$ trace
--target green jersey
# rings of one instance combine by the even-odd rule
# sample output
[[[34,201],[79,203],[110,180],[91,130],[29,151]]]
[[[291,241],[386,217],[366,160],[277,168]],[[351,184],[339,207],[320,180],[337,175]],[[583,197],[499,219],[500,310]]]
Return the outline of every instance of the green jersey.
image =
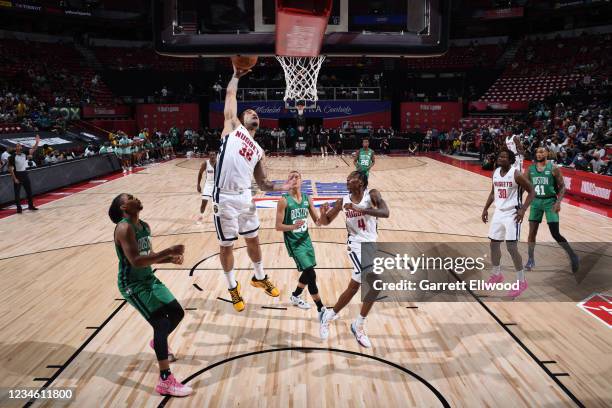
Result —
[[[124,291],[129,288],[134,288],[147,283],[154,278],[152,266],[137,268],[130,264],[120,245],[115,244],[116,252],[119,259],[118,284],[120,290]],[[150,253],[152,248],[150,238],[151,235],[149,225],[140,220],[139,228],[128,220],[124,218],[118,223],[128,223],[135,232],[138,246],[139,255],[146,255]]]
[[[369,170],[373,160],[374,153],[372,149],[368,148],[367,152],[363,147],[358,151],[357,158],[357,169],[361,171],[365,171]]]
[[[120,139],[118,143],[119,149],[119,154],[129,154],[128,147],[129,143],[129,139],[124,137]]]
[[[290,247],[295,248],[305,244],[311,244],[311,242],[307,228],[307,222],[309,211],[309,203],[307,194],[302,194],[301,202],[297,202],[290,194],[286,193],[281,196],[287,201],[283,223],[287,225],[293,225],[299,220],[303,220],[304,224],[299,229],[291,231],[284,231],[284,237],[285,243],[288,249]]]
[[[293,225],[299,220],[303,220],[304,224],[299,229],[291,231],[287,231],[283,232],[285,245],[289,254],[295,261],[298,271],[302,271],[310,267],[316,266],[316,260],[314,250],[307,228],[307,220],[309,212],[309,195],[303,194],[300,202],[296,201],[290,194],[287,193],[282,196],[286,200],[287,204],[285,211],[283,223],[287,225]]]
[[[528,170],[530,181],[534,187],[535,193],[535,198],[541,199],[548,198],[553,198],[557,196],[556,181],[553,174],[553,166],[551,161],[548,161],[542,172],[539,172],[535,163],[530,166]]]

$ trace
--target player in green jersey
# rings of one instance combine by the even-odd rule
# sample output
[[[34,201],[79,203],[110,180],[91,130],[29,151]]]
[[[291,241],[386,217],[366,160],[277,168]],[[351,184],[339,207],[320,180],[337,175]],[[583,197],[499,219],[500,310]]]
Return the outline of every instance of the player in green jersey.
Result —
[[[296,262],[297,270],[301,273],[295,291],[291,294],[290,299],[292,304],[303,309],[309,309],[310,305],[300,297],[306,285],[310,294],[317,307],[320,318],[326,310],[320,297],[316,281],[316,273],[314,268],[316,264],[315,252],[308,231],[308,215],[310,214],[316,225],[319,225],[319,215],[315,208],[311,197],[301,192],[301,174],[297,171],[291,171],[288,178],[289,182],[295,182],[294,186],[279,199],[277,206],[275,229],[283,232],[285,245],[290,256]],[[320,333],[322,338],[328,337],[325,333]]]
[[[539,226],[545,213],[550,232],[553,237],[567,253],[571,262],[572,272],[577,273],[579,266],[579,259],[567,241],[559,232],[559,214],[561,207],[561,202],[565,193],[564,179],[559,169],[551,162],[547,161],[547,157],[548,153],[546,148],[542,147],[536,149],[535,158],[535,163],[530,166],[527,171],[527,176],[534,187],[535,193],[535,197],[532,203],[529,218],[528,260],[525,266],[525,270],[531,270],[535,265],[535,261],[534,257],[536,238]]]
[[[357,153],[354,159],[354,163],[357,171],[364,172],[366,176],[369,176],[369,172],[375,163],[374,151],[369,148],[369,140],[365,138],[362,141],[362,147]]]
[[[154,349],[159,364],[160,376],[155,390],[162,395],[187,396],[192,392],[191,387],[182,384],[171,374],[169,363],[175,360],[174,356],[168,345],[167,337],[177,326],[184,316],[184,311],[167,287],[155,277],[151,264],[166,263],[183,264],[184,245],[176,245],[157,253],[153,252],[150,238],[151,232],[148,224],[138,218],[143,207],[140,200],[129,194],[124,193],[115,197],[108,211],[109,217],[116,226],[114,234],[115,249],[119,260],[118,284],[121,295],[153,326],[153,340],[148,344]]]

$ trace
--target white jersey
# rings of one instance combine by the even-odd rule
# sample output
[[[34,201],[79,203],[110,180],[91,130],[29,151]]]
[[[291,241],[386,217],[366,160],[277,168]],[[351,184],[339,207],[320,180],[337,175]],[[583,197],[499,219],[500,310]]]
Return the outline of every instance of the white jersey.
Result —
[[[248,131],[244,126],[240,125],[238,128],[231,132],[223,138],[215,170],[215,200],[218,196],[218,192],[222,192],[226,191],[233,192],[250,189],[251,187],[251,182],[255,166],[264,155],[264,151],[250,135]]]
[[[362,212],[353,210],[347,211],[344,207],[347,203],[351,203],[350,194],[343,197],[342,207],[346,218],[346,227],[348,231],[350,242],[377,242],[377,218],[373,216],[364,214]],[[365,189],[362,200],[356,207],[366,209],[373,208],[369,191],[370,190]]]
[[[214,186],[214,180],[215,168],[211,165],[209,160],[206,160],[206,176],[205,185],[208,186]]]
[[[518,170],[512,166],[504,176],[501,175],[501,167],[498,167],[495,171],[493,176],[494,196],[494,200],[496,211],[515,211],[521,207],[522,201],[522,191],[515,179],[515,172]]]
[[[518,135],[510,135],[512,136],[506,138],[505,140],[508,150],[512,151],[515,155],[519,155],[518,149],[515,142],[514,138],[518,136],[520,140],[520,136]]]

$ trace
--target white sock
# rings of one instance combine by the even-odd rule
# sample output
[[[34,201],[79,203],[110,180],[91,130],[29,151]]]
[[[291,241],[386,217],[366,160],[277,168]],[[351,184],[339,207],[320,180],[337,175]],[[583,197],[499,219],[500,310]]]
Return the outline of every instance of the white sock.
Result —
[[[521,271],[517,271],[517,278],[521,281],[525,281],[525,274],[524,270],[519,270]]]
[[[334,308],[329,308],[331,309],[326,309],[329,313],[329,315],[330,319],[334,317],[335,315],[336,317],[336,314],[334,310],[332,309]]]
[[[253,266],[255,273],[255,277],[257,280],[261,280],[265,278],[266,275],[265,274],[261,260],[260,262],[253,262]]]
[[[361,326],[362,326],[366,323],[365,322],[366,317],[364,317],[360,315],[359,315],[356,320],[357,324]]]
[[[228,289],[232,289],[236,287],[237,286],[237,282],[235,278],[235,272],[233,269],[228,272],[225,272],[225,276],[227,280],[228,285]]]
[[[500,275],[502,273],[501,266],[502,265],[496,265],[498,266],[493,266],[493,274],[496,275]]]

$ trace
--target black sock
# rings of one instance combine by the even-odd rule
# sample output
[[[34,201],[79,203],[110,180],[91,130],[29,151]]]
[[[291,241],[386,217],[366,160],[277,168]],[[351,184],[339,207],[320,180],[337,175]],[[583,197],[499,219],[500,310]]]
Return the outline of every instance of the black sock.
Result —
[[[322,311],[321,310],[324,306],[321,300],[321,299],[317,300],[316,299],[315,303],[317,307],[318,312]]]
[[[160,376],[162,380],[166,380],[171,374],[171,373],[170,369],[166,369],[164,370],[160,370]]]
[[[296,289],[292,294],[293,296],[298,297],[302,294],[304,288],[296,287]]]

